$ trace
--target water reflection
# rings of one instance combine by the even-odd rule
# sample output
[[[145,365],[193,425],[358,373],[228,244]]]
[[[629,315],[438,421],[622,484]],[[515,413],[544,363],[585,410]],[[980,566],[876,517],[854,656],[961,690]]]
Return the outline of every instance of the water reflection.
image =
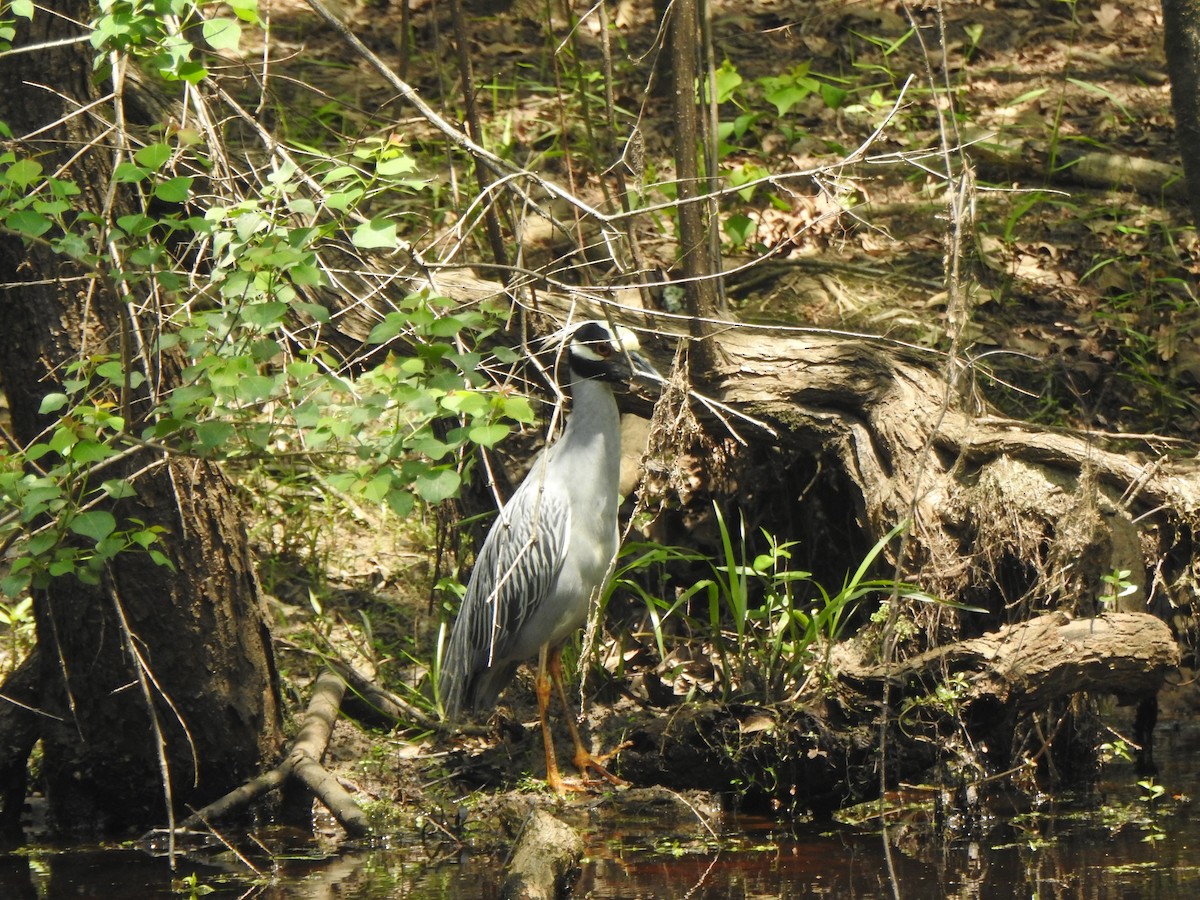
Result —
[[[1159,801],[1148,803],[1130,768],[1116,770],[1092,797],[990,822],[974,840],[943,840],[930,829],[914,825],[895,833],[893,860],[902,898],[1058,898],[1178,900],[1200,896],[1200,825],[1185,794],[1200,793],[1195,749],[1200,730],[1189,724],[1160,733],[1160,780],[1168,791]],[[620,825],[597,824],[585,835],[589,854],[574,892],[575,897],[629,898],[892,898],[881,837],[870,829],[839,825],[790,829],[762,820],[730,819],[719,836],[697,828],[683,835],[664,832],[661,823],[652,819]],[[426,847],[415,842],[382,849],[288,855],[263,864],[260,877],[247,877],[245,867],[233,859],[185,860],[173,877],[164,861],[131,849],[32,849],[0,856],[0,898],[15,900],[67,897],[103,900],[189,897],[191,884],[210,890],[202,896],[300,900],[402,898],[497,898],[501,860],[475,854],[433,861]]]

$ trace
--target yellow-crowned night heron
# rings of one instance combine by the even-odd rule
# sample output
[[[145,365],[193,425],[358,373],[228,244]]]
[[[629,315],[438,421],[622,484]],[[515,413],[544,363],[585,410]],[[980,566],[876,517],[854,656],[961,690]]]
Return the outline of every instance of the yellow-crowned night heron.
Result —
[[[526,477],[499,514],[480,551],[442,662],[439,694],[447,720],[453,721],[465,710],[477,712],[492,708],[521,662],[538,655],[536,690],[546,755],[547,783],[558,793],[565,788],[556,764],[547,718],[551,678],[556,685],[575,748],[575,763],[586,779],[588,768],[620,784],[582,744],[561,683],[562,643],[586,621],[591,599],[601,586],[618,544],[617,517],[621,427],[612,385],[629,383],[637,370],[655,380],[663,380],[650,363],[638,355],[639,343],[630,330],[591,320],[574,329],[565,355],[573,402],[562,436],[538,456]]]

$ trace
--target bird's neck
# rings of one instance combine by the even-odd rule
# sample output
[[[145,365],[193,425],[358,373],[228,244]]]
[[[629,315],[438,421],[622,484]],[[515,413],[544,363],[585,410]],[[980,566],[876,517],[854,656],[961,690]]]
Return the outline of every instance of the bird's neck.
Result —
[[[569,448],[573,458],[581,462],[584,456],[589,457],[589,464],[595,476],[603,476],[615,485],[618,479],[620,427],[619,413],[611,387],[607,384],[588,379],[581,379],[572,385],[573,406],[559,443]]]

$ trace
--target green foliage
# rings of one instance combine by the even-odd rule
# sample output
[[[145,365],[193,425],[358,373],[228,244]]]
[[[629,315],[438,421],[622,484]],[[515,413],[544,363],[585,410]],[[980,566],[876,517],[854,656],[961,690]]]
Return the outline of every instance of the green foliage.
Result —
[[[198,84],[210,74],[201,60],[204,51],[188,38],[198,30],[208,48],[215,51],[236,50],[240,43],[243,23],[258,24],[257,0],[235,0],[231,3],[199,2],[192,0],[99,0],[99,14],[92,24],[91,43],[98,51],[121,53],[140,60],[166,80]],[[230,9],[237,17],[205,16],[205,7]],[[96,56],[97,68],[105,64],[107,58],[101,53]]]
[[[0,230],[63,256],[100,287],[128,303],[138,345],[78,360],[41,404],[54,423],[30,445],[0,448],[0,541],[11,547],[0,590],[14,600],[64,574],[95,584],[117,553],[146,552],[157,564],[172,565],[161,544],[162,529],[136,517],[136,476],[126,477],[125,461],[146,449],[225,461],[262,475],[278,491],[382,506],[399,515],[455,496],[477,447],[492,447],[535,415],[526,398],[496,387],[479,372],[492,358],[482,349],[501,321],[487,304],[461,304],[431,290],[417,291],[393,303],[368,336],[369,367],[330,355],[321,336],[331,317],[320,298],[331,285],[324,253],[399,251],[410,217],[404,207],[431,185],[398,135],[367,135],[330,153],[306,147],[302,156],[280,156],[248,187],[217,178],[211,149],[196,132],[170,124],[130,143],[111,173],[123,213],[109,215],[88,207],[82,190],[64,171],[12,149],[0,153]],[[97,68],[107,67],[111,54],[127,55],[156,71],[168,92],[208,79],[206,53],[236,49],[244,27],[259,24],[255,0],[221,4],[166,0],[102,0],[92,34]],[[148,379],[144,361],[162,353],[181,380],[172,390]],[[8,4],[9,17],[32,15],[29,4]],[[12,39],[11,18],[0,22],[0,39]],[[138,413],[131,419],[129,401],[136,395]],[[158,315],[136,320],[149,307]]]
[[[709,562],[711,577],[700,579],[668,599],[647,588],[640,575],[659,566],[700,561],[698,554],[678,548],[639,544],[627,547],[610,589],[632,590],[646,605],[660,658],[668,658],[667,621],[673,617],[688,619],[687,631],[706,636],[706,651],[714,658],[718,692],[723,700],[751,699],[774,704],[795,692],[810,676],[823,677],[827,657],[821,658],[841,636],[850,614],[869,596],[893,596],[934,603],[934,598],[910,584],[866,577],[880,552],[904,527],[899,526],[880,539],[836,593],[811,580],[811,573],[791,568],[791,549],[796,542],[782,542],[763,530],[766,550],[750,558],[744,520],[737,535],[732,532],[719,508],[715,509],[721,537],[721,556]],[[690,611],[697,607],[707,610],[706,618],[697,620]]]
[[[712,90],[724,114],[717,125],[717,160],[719,177],[736,191],[735,195],[743,204],[730,204],[721,224],[722,230],[732,248],[749,248],[762,253],[766,247],[755,240],[757,224],[754,218],[744,212],[744,204],[750,203],[761,193],[768,204],[782,210],[790,210],[790,204],[771,182],[771,164],[777,153],[766,148],[781,141],[790,145],[807,133],[798,123],[796,109],[810,97],[818,97],[825,108],[839,110],[846,102],[850,92],[838,79],[812,73],[809,61],[799,64],[779,74],[747,81],[728,58],[715,71],[711,92],[707,80],[701,84],[700,95],[707,105]],[[660,191],[670,196],[670,192],[660,186]]]
[[[1114,569],[1113,571],[1100,577],[1106,586],[1103,593],[1098,599],[1098,603],[1101,610],[1107,612],[1113,612],[1117,610],[1120,599],[1136,592],[1138,586],[1128,580],[1132,573],[1129,569]]]
[[[18,19],[32,20],[34,13],[34,5],[33,0],[11,0],[0,5],[0,52],[11,49],[13,39],[16,33],[15,25]]]
[[[27,597],[10,604],[0,600],[0,627],[7,630],[7,641],[10,652],[8,657],[11,668],[15,669],[18,663],[33,646],[36,640],[32,602],[32,598]]]
[[[1141,800],[1149,806],[1154,804],[1164,797],[1166,790],[1164,786],[1155,782],[1154,777],[1149,777],[1137,782],[1137,785],[1141,791]]]
[[[174,892],[191,900],[196,900],[214,892],[218,889],[202,882],[197,874],[194,872],[172,881],[172,888]]]

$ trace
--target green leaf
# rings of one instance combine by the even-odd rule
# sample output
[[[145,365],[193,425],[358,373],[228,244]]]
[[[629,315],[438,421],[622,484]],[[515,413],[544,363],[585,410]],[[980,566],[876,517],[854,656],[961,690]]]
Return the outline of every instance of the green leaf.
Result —
[[[195,428],[197,439],[202,449],[208,451],[216,448],[234,439],[236,433],[234,428],[230,423],[219,420],[211,420],[197,424]]]
[[[461,478],[456,470],[449,468],[440,468],[426,471],[417,476],[414,482],[414,487],[419,496],[429,503],[439,503],[456,495],[461,482]]]
[[[58,541],[58,536],[55,532],[47,531],[34,535],[27,543],[25,549],[27,554],[31,557],[41,556],[47,553],[57,545]]]
[[[79,514],[70,520],[69,527],[75,533],[92,539],[98,543],[111,535],[116,528],[116,521],[112,513],[104,510],[90,510]]]
[[[39,414],[43,415],[55,412],[62,408],[68,402],[68,398],[66,394],[56,392],[45,395],[42,400],[39,409]]]
[[[41,164],[33,160],[21,159],[13,163],[8,169],[6,175],[7,180],[15,187],[19,189],[29,186],[37,180],[43,171]]]
[[[126,372],[123,363],[119,360],[109,360],[96,367],[96,374],[106,379],[114,385],[121,386],[128,382],[132,388],[140,387],[144,380],[144,376],[140,371],[134,370]]]
[[[287,304],[275,301],[256,303],[247,305],[243,311],[243,318],[247,323],[263,328],[276,326],[283,320],[288,310]]]
[[[114,499],[122,499],[136,496],[136,492],[132,485],[122,479],[111,479],[104,481],[101,485],[101,489],[110,497]]]
[[[164,143],[155,143],[142,148],[134,154],[134,159],[141,165],[151,170],[158,170],[171,158],[172,152],[170,146]]]
[[[154,562],[158,565],[166,567],[176,572],[176,567],[169,557],[166,556],[163,552],[156,549],[151,549],[148,554]]]
[[[723,229],[733,243],[738,246],[745,245],[753,234],[755,229],[755,220],[743,214],[735,214],[726,219],[723,225]]]
[[[27,571],[15,574],[10,574],[0,579],[0,591],[10,597],[15,599],[19,597],[28,590],[31,584],[32,573]]]
[[[362,224],[355,229],[351,236],[352,244],[361,249],[395,248],[397,240],[396,225],[382,218],[374,218],[370,222]]]
[[[203,22],[202,33],[205,41],[215,50],[237,50],[241,40],[241,26],[235,19],[216,17]]]
[[[6,217],[5,222],[8,228],[19,234],[31,237],[39,237],[49,231],[53,224],[50,219],[31,210],[18,210],[11,213]]]
[[[722,103],[729,101],[735,93],[737,88],[743,83],[743,79],[731,61],[726,59],[719,68],[715,70],[715,76],[714,80],[717,102]]]
[[[822,82],[820,86],[820,94],[824,103],[827,108],[836,110],[841,108],[849,95],[847,91],[830,84]]]
[[[502,409],[503,415],[512,420],[524,424],[530,424],[535,421],[536,416],[527,398],[520,396],[512,396],[504,399]]]
[[[362,488],[362,494],[364,498],[372,502],[380,502],[387,496],[391,489],[392,485],[392,477],[391,473],[381,473],[376,476]]]
[[[254,403],[264,400],[272,395],[276,386],[276,381],[274,377],[265,375],[251,375],[245,377],[238,382],[236,389],[236,394],[239,400],[246,403]]]
[[[66,455],[77,439],[75,433],[68,427],[59,427],[54,432],[48,442],[51,449],[55,452],[61,455]]]
[[[187,176],[179,176],[167,180],[156,185],[154,189],[155,197],[165,202],[180,203],[186,202],[188,198],[193,179]]]
[[[510,428],[506,425],[498,423],[487,425],[478,425],[471,427],[468,431],[468,436],[472,442],[490,448],[509,434]]]
[[[257,0],[231,0],[228,4],[237,17],[243,21],[254,24],[259,24],[258,5]]]
[[[385,316],[384,321],[374,326],[367,339],[368,344],[381,344],[386,343],[405,331],[409,326],[409,321],[404,314],[397,312],[390,312]]]
[[[453,412],[471,416],[480,416],[488,411],[490,404],[486,396],[480,393],[469,391],[453,391],[442,397],[440,403],[443,408]]]
[[[390,509],[397,515],[401,517],[406,517],[412,510],[415,504],[415,499],[412,494],[407,491],[395,490],[391,490],[387,496],[386,501]]]
[[[114,169],[112,177],[113,181],[120,183],[136,183],[144,180],[152,173],[147,169],[134,163],[126,161],[121,163]]]
[[[416,163],[412,158],[405,155],[401,155],[394,158],[379,161],[376,165],[376,172],[382,176],[391,176],[405,174],[416,171]]]
[[[291,267],[288,271],[289,276],[294,284],[301,286],[318,286],[324,284],[324,278],[320,269],[315,264],[303,263]]]
[[[33,0],[13,0],[9,5],[10,12],[15,16],[31,20],[34,14],[34,5]]]
[[[96,441],[82,440],[73,446],[70,453],[72,460],[84,465],[90,465],[113,456],[115,451],[110,446]]]

